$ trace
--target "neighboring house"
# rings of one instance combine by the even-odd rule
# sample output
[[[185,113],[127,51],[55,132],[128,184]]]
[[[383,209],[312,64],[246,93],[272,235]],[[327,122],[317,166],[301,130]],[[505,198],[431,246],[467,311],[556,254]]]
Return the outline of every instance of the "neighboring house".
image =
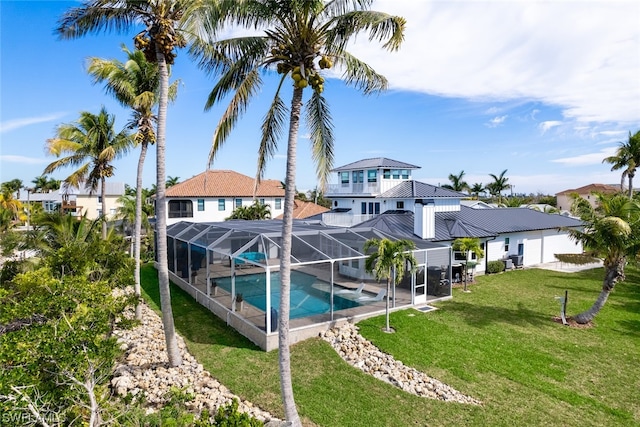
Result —
[[[569,239],[568,232],[558,230],[562,227],[581,227],[581,222],[577,219],[559,215],[552,215],[530,209],[512,208],[489,208],[486,204],[474,203],[474,208],[464,205],[461,200],[468,195],[410,179],[410,171],[418,167],[385,158],[377,158],[358,161],[336,169],[340,183],[329,186],[325,197],[332,199],[334,209],[329,213],[323,214],[323,222],[327,225],[349,226],[356,225],[370,227],[392,234],[409,238],[419,237],[426,240],[451,244],[456,238],[468,237],[479,238],[485,251],[485,260],[478,260],[477,271],[484,271],[487,261],[519,256],[517,263],[522,266],[526,266],[555,261],[555,253],[582,253],[582,247]],[[362,176],[376,177],[376,185],[353,185],[349,178]],[[407,173],[395,173],[403,170]]]
[[[211,222],[223,221],[230,216],[237,207],[252,205],[256,199],[262,204],[268,205],[273,218],[283,213],[285,192],[280,181],[274,180],[262,180],[254,197],[254,178],[229,170],[208,170],[173,186],[166,190],[167,210],[167,224],[170,225],[180,221]]]
[[[100,185],[94,193],[82,186],[80,189],[69,187],[46,193],[41,193],[21,192],[21,201],[24,203],[40,203],[43,207],[44,211],[48,212],[61,211],[65,213],[70,213],[75,216],[80,216],[85,215],[89,219],[96,219],[100,217],[102,208],[102,197]],[[106,182],[106,190],[107,218],[112,219],[121,205],[116,200],[125,194],[125,184],[120,182]]]
[[[593,195],[594,192],[608,194],[614,194],[620,192],[620,187],[611,185],[594,183],[579,188],[566,190],[556,193],[557,201],[557,208],[561,211],[570,211],[573,201],[573,195],[576,194],[588,201],[592,207],[596,207],[595,202],[596,204],[595,198]]]
[[[330,209],[319,205],[312,202],[295,199],[294,204],[293,219],[305,219],[320,215],[324,213],[329,211]],[[277,219],[282,219],[283,213],[274,218]]]

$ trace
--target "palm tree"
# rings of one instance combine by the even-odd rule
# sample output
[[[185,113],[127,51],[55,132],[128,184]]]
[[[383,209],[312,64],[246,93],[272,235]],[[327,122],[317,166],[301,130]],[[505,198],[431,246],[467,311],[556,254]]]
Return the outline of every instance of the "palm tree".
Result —
[[[498,197],[498,203],[501,204],[502,202],[502,191],[510,188],[510,185],[508,183],[508,179],[505,175],[508,169],[505,169],[497,176],[493,174],[488,174],[494,181],[486,185],[486,189],[490,192],[491,196]]]
[[[387,85],[386,79],[346,50],[347,45],[358,33],[367,32],[370,39],[384,42],[383,48],[393,51],[398,49],[403,39],[405,19],[369,10],[373,0],[295,1],[265,0],[245,0],[233,2],[238,8],[232,11],[236,21],[249,27],[268,28],[263,35],[236,38],[214,42],[203,41],[193,46],[192,53],[208,59],[200,63],[210,71],[222,70],[222,76],[209,95],[205,108],[209,109],[232,93],[230,102],[215,131],[209,158],[212,162],[250,101],[257,96],[262,85],[261,70],[276,69],[280,76],[278,86],[262,126],[262,139],[259,147],[256,186],[264,172],[266,161],[274,154],[289,113],[285,193],[282,235],[283,242],[280,266],[281,280],[279,328],[279,359],[282,395],[286,419],[296,426],[300,425],[291,384],[289,337],[290,281],[292,229],[295,190],[296,150],[304,89],[310,86],[313,90],[306,104],[306,122],[311,134],[313,155],[321,188],[323,188],[333,163],[333,127],[327,102],[323,96],[324,80],[320,73],[336,64],[343,70],[343,76],[347,84],[369,94],[385,89]],[[281,96],[287,81],[293,84],[293,92],[289,111]],[[219,57],[227,57],[228,61],[220,62]]]
[[[386,279],[387,283],[386,298],[386,332],[393,332],[389,324],[389,301],[391,293],[392,276],[394,286],[401,282],[406,272],[413,273],[416,268],[417,262],[411,251],[415,248],[415,243],[410,240],[404,239],[394,241],[386,239],[370,239],[365,242],[363,250],[366,255],[372,247],[376,250],[365,259],[365,270],[370,273],[373,273],[377,280]]]
[[[107,60],[99,58],[90,58],[88,71],[96,83],[104,82],[106,91],[111,94],[124,106],[132,109],[132,118],[128,123],[129,129],[136,129],[135,141],[140,144],[141,149],[137,167],[133,247],[133,253],[135,264],[135,280],[134,291],[138,301],[136,305],[136,319],[140,320],[142,316],[141,306],[140,267],[141,225],[144,220],[142,216],[142,177],[144,164],[149,144],[155,143],[156,137],[154,126],[157,120],[153,109],[158,105],[159,93],[159,77],[157,63],[147,61],[144,52],[137,50],[132,52],[123,45],[122,50],[127,56],[127,61],[123,63],[117,60]],[[177,81],[169,87],[169,99],[174,100],[177,92]]]
[[[586,223],[583,230],[568,229],[569,236],[576,241],[582,243],[585,248],[596,253],[604,258],[605,275],[601,292],[591,308],[573,317],[575,321],[581,324],[590,322],[597,314],[604,305],[617,282],[625,280],[624,268],[627,256],[635,257],[640,249],[640,204],[634,200],[630,200],[622,194],[609,195],[595,194],[598,208],[593,208],[587,201],[575,203],[574,206],[581,219]]]
[[[468,269],[466,268],[468,260],[468,254],[471,253],[475,254],[476,258],[479,259],[484,257],[484,252],[481,246],[479,238],[459,238],[453,241],[452,250],[461,252],[463,255],[465,260],[464,262],[465,266],[463,270],[464,292],[468,292],[467,287],[467,277]]]
[[[180,182],[180,178],[176,176],[177,177],[168,176],[166,182],[166,187],[168,188],[173,186],[179,183]]]
[[[271,214],[269,205],[259,203],[256,199],[252,205],[248,206],[240,206],[233,211],[230,217],[226,218],[226,220],[238,219],[251,220],[262,220],[271,218]]]
[[[484,192],[485,190],[485,186],[481,183],[475,183],[471,186],[470,191],[472,195],[474,195],[475,200],[479,199],[479,194]]]
[[[471,189],[470,188],[467,182],[462,179],[465,173],[463,169],[458,175],[450,174],[448,178],[452,184],[446,184],[441,187],[445,188],[460,192]]]
[[[2,183],[2,192],[6,192],[15,193],[17,199],[20,199],[20,191],[23,187],[23,182],[19,179],[13,179],[13,180],[5,182]]]
[[[167,253],[165,175],[166,116],[169,97],[169,76],[168,65],[172,65],[176,57],[176,49],[186,46],[187,42],[184,34],[198,34],[205,24],[214,34],[216,25],[222,22],[221,17],[226,17],[223,10],[210,6],[216,3],[211,1],[173,0],[85,0],[80,6],[69,9],[61,18],[57,30],[60,37],[64,39],[78,38],[90,33],[113,30],[120,32],[129,30],[136,25],[141,25],[145,28],[134,37],[135,46],[144,52],[148,61],[156,63],[158,67],[159,83],[159,101],[157,119],[156,148],[157,152],[156,160],[157,210],[156,232],[159,287],[160,291],[162,316],[169,362],[170,366],[179,366],[182,361],[176,338],[170,299]],[[203,19],[205,11],[209,12],[206,21]]]
[[[603,162],[612,164],[611,170],[613,171],[623,169],[621,176],[621,191],[623,191],[624,181],[626,177],[628,180],[628,195],[629,199],[633,199],[633,181],[637,167],[640,167],[640,131],[638,131],[633,135],[629,132],[628,140],[619,142],[619,146],[614,155],[604,158]]]
[[[45,188],[47,187],[48,182],[48,178],[46,175],[42,175],[37,177],[31,181],[34,185],[33,190],[34,188],[34,192],[45,192]]]
[[[65,179],[66,183],[77,188],[82,184],[92,192],[96,192],[99,184],[102,197],[102,205],[101,214],[103,239],[107,238],[106,205],[106,178],[112,177],[114,173],[114,167],[112,162],[126,154],[133,144],[133,140],[130,134],[124,129],[116,134],[114,128],[115,116],[109,115],[104,107],[97,115],[87,112],[81,112],[80,117],[76,123],[60,125],[56,131],[56,137],[47,140],[47,151],[60,159],[51,163],[44,169],[44,173],[51,173],[58,169],[69,166],[80,166],[74,172]],[[63,154],[68,154],[68,156],[60,158]]]

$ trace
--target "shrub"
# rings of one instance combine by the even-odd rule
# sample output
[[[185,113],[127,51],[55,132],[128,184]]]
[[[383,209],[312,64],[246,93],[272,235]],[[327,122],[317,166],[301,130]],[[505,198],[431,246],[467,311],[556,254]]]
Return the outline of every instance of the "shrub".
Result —
[[[489,261],[487,264],[487,273],[492,274],[498,273],[504,271],[505,267],[505,265],[503,261],[497,260],[493,260],[495,261]]]

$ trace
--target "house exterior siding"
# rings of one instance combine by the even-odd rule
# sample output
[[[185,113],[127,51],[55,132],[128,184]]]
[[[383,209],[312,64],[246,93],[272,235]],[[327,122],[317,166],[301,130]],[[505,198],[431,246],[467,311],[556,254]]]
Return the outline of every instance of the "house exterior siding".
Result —
[[[167,209],[167,226],[181,221],[200,222],[218,222],[223,221],[229,217],[236,208],[236,200],[240,197],[176,197],[168,199],[169,204],[173,201],[187,201],[191,202],[192,208],[192,216],[171,217],[171,213]],[[264,203],[270,207],[271,217],[274,218],[284,213],[284,197],[273,197],[271,198],[263,197],[258,199],[264,199]],[[242,206],[251,206],[254,202],[252,198],[242,198]],[[204,210],[198,210],[198,200],[204,200]],[[224,210],[219,210],[219,201],[224,199]],[[277,199],[280,199],[280,209],[276,209]]]

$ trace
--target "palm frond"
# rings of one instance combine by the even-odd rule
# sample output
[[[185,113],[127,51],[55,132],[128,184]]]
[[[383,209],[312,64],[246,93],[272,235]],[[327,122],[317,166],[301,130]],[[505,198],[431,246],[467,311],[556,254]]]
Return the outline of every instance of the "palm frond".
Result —
[[[311,134],[312,155],[316,168],[320,189],[324,192],[327,181],[334,162],[334,137],[332,120],[326,99],[315,91],[306,106],[306,122]]]
[[[279,85],[273,100],[262,124],[262,137],[258,152],[258,161],[256,177],[254,188],[254,194],[257,194],[257,186],[263,177],[267,160],[271,159],[275,153],[277,148],[277,140],[281,137],[286,118],[287,108],[280,96],[280,91],[287,76],[283,76],[280,81]]]
[[[374,69],[367,64],[345,51],[340,56],[335,59],[335,63],[345,68],[343,75],[346,85],[351,85],[360,90],[366,95],[386,90],[388,83],[387,79],[382,75],[376,73]]]

